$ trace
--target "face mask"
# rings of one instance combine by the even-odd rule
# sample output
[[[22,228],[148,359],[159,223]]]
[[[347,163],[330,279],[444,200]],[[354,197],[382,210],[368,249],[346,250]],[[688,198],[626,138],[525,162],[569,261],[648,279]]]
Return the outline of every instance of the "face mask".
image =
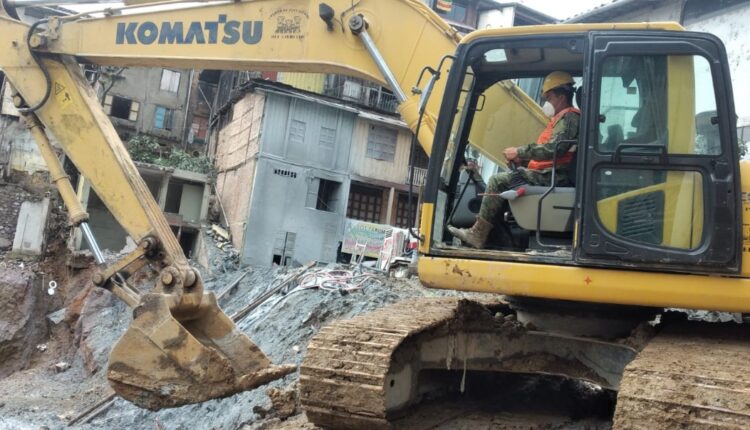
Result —
[[[542,107],[544,114],[549,117],[553,117],[555,114],[555,109],[553,105],[548,101],[546,101]]]

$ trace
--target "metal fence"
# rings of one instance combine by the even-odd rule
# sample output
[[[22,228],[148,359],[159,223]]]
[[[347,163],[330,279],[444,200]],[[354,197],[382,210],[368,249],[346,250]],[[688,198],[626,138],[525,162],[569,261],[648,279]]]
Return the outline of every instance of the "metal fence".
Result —
[[[413,186],[424,186],[426,181],[427,171],[429,171],[425,168],[414,167]],[[411,167],[410,167],[406,174],[405,183],[408,184],[409,182],[409,178]]]
[[[381,111],[394,113],[397,112],[398,101],[394,95],[384,88],[363,80],[335,75],[329,75],[326,80],[324,90],[324,94],[330,96],[353,102]]]

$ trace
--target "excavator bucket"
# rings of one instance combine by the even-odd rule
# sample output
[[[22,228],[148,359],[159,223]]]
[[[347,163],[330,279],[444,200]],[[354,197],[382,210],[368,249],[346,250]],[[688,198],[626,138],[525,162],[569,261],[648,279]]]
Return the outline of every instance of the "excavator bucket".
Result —
[[[140,303],[133,311],[133,322],[110,353],[108,368],[108,379],[117,394],[140,407],[155,410],[224,397],[260,386],[284,376],[296,370],[296,366],[290,365],[274,366],[266,356],[233,322],[219,307],[213,293],[206,293],[200,308],[193,319],[178,321],[171,313],[164,294],[144,294]]]

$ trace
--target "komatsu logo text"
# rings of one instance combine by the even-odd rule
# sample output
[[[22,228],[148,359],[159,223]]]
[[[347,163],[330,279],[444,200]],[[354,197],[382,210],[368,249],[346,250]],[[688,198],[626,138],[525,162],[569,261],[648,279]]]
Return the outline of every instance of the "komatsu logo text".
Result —
[[[148,21],[142,22],[117,23],[116,44],[141,44],[146,45],[155,44],[219,44],[232,45],[241,42],[249,45],[258,43],[262,39],[263,21],[228,21],[226,15],[219,15],[217,21],[167,22],[156,23]]]

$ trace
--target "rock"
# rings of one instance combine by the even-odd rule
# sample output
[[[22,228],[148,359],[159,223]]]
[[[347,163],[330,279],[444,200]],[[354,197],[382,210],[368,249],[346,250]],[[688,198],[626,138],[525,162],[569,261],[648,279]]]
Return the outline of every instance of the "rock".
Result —
[[[55,371],[59,373],[63,372],[69,369],[72,366],[67,362],[62,361],[57,363],[54,366]]]
[[[120,302],[115,302],[113,295],[104,289],[97,288],[90,291],[85,300],[80,317],[80,338],[79,351],[84,362],[84,366],[90,374],[94,374],[106,365],[109,353],[123,332],[127,328],[127,324],[120,324],[119,320],[127,320],[127,308]]]
[[[47,315],[47,319],[52,323],[56,325],[63,321],[65,317],[67,310],[65,307]]]
[[[296,414],[297,413],[298,405],[297,390],[295,389],[283,390],[275,388],[269,388],[266,392],[272,403],[272,409],[277,417],[284,419]]]
[[[12,246],[12,242],[6,238],[4,237],[0,237],[0,249],[8,249]]]
[[[48,348],[47,344],[38,344],[37,343],[36,348],[39,352],[46,352],[46,351]]]
[[[220,237],[226,241],[230,241],[230,236],[228,231],[217,225],[212,225],[211,231],[212,229],[213,233]]]

